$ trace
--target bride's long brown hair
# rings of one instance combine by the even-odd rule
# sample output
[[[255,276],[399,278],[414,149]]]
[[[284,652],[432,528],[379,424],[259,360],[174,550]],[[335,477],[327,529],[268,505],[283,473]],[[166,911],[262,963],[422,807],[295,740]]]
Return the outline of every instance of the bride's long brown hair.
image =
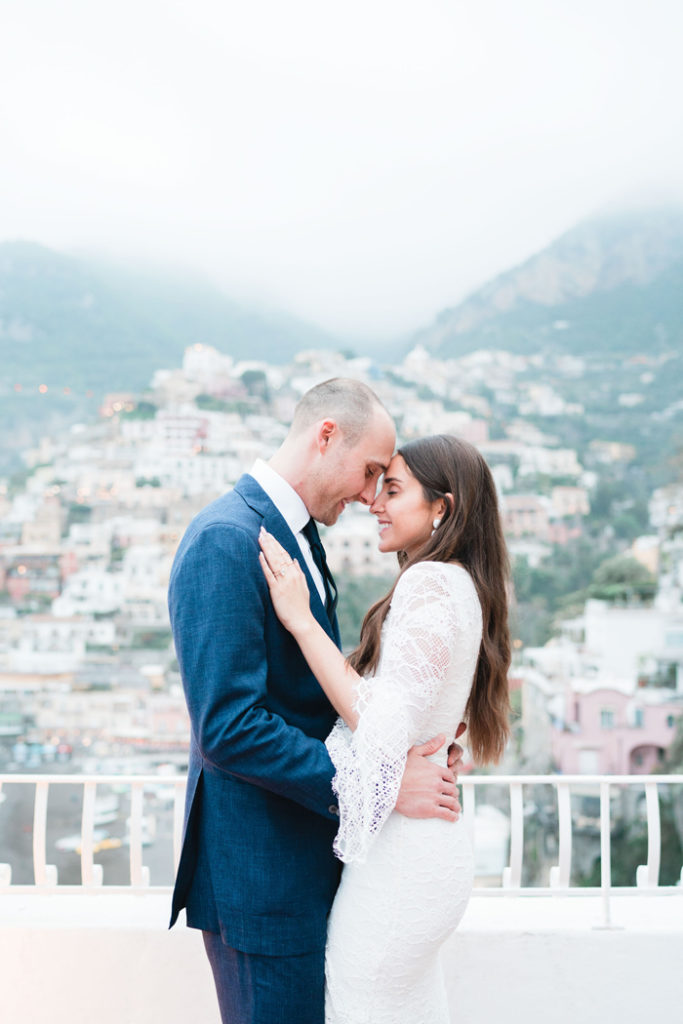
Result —
[[[507,597],[509,562],[500,520],[495,486],[488,466],[476,448],[464,440],[448,435],[437,435],[408,442],[397,451],[420,484],[427,502],[445,498],[448,506],[440,524],[423,546],[410,557],[404,552],[397,553],[401,572],[389,593],[370,608],[363,622],[359,647],[350,655],[349,662],[359,674],[366,674],[376,669],[380,651],[380,635],[398,579],[407,568],[418,561],[459,562],[467,569],[475,585],[482,609],[483,633],[472,689],[465,709],[469,746],[476,764],[500,760],[509,734],[509,693],[507,677],[510,661]],[[445,497],[453,494],[453,503]]]

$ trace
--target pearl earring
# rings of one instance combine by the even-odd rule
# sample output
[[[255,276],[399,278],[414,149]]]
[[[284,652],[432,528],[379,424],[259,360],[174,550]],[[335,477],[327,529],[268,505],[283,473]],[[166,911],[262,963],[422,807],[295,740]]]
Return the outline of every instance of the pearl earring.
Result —
[[[442,519],[437,517],[433,521],[433,526],[432,535],[435,535],[434,534],[441,523]]]

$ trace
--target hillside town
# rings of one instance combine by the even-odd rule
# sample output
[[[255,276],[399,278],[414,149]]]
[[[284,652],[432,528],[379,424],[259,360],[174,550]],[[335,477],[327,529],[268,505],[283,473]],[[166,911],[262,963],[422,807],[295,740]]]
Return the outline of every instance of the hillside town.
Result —
[[[237,361],[202,343],[187,348],[181,368],[157,370],[146,393],[106,395],[97,422],[76,424],[25,453],[25,472],[0,481],[0,764],[5,772],[78,765],[88,770],[132,770],[130,766],[185,765],[189,728],[167,614],[166,590],[175,548],[193,514],[234,484],[258,457],[268,458],[284,438],[297,400],[312,384],[335,375],[367,380],[394,416],[400,440],[438,432],[455,434],[475,444],[488,460],[496,482],[510,554],[517,573],[551,574],[555,560],[581,543],[606,475],[617,476],[637,458],[634,445],[607,433],[574,446],[565,437],[580,436],[586,411],[577,384],[588,371],[584,360],[565,355],[520,355],[488,350],[442,361],[418,346],[390,369],[369,358],[322,350],[302,352],[287,366]],[[533,636],[526,625],[534,606],[516,594],[512,680],[516,729],[502,770],[575,773],[647,773],[661,766],[683,710],[683,484],[673,478],[651,491],[646,510],[624,529],[604,527],[605,552],[641,566],[642,576],[632,585],[588,593]],[[356,504],[324,536],[329,562],[343,591],[354,592],[363,612],[395,573],[395,557],[378,553],[376,521]],[[632,389],[614,397],[620,411],[640,404]],[[649,378],[645,356],[632,368],[645,389]],[[352,646],[361,620],[356,615],[344,643]]]

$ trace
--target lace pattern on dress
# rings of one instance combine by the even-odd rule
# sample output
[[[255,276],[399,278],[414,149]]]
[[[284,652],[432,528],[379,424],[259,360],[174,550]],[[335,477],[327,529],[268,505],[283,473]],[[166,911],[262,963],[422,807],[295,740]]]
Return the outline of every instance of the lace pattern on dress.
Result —
[[[481,638],[481,613],[476,590],[470,576],[462,567],[434,562],[421,562],[409,568],[398,582],[383,629],[380,661],[375,675],[359,681],[355,706],[361,717],[353,733],[340,718],[325,742],[336,771],[332,784],[339,803],[340,823],[334,846],[335,852],[343,862],[364,861],[371,843],[395,806],[409,747],[434,735],[432,713],[447,682],[451,686],[455,677],[464,681],[462,710],[469,695]],[[478,629],[479,641],[472,643]]]

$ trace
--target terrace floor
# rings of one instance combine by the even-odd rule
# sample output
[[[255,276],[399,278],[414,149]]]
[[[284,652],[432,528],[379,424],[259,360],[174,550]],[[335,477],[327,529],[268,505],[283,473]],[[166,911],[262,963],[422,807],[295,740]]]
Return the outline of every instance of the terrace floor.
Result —
[[[620,896],[613,893],[611,900],[612,927],[604,928],[601,897],[538,896],[473,897],[458,931],[446,944],[442,953],[454,1024],[573,1024],[640,1023],[655,1014],[664,1021],[679,1020],[683,998],[683,895]],[[3,895],[0,913],[0,962],[3,976],[2,1019],[9,1024],[183,1024],[190,1020],[204,1024],[220,1024],[212,981],[199,933],[181,926],[166,930],[170,894],[127,895],[110,893],[74,895],[25,893]]]

